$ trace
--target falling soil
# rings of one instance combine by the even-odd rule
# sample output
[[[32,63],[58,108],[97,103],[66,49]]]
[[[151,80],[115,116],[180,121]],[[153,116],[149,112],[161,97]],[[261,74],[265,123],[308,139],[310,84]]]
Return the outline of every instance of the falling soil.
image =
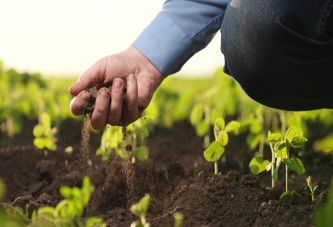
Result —
[[[81,148],[81,163],[84,169],[87,169],[90,164],[91,166],[90,143],[90,131],[91,129],[89,116],[88,115],[84,117],[82,129],[81,134],[82,134],[81,143],[82,147]]]
[[[306,168],[306,172],[303,176],[290,172],[289,188],[297,190],[294,196],[279,200],[278,198],[284,187],[282,169],[276,188],[271,191],[264,189],[271,184],[269,173],[263,173],[258,176],[250,175],[248,165],[255,152],[248,149],[246,143],[246,135],[231,136],[225,152],[219,163],[221,174],[213,175],[213,164],[205,161],[202,154],[202,147],[203,139],[196,136],[195,131],[188,122],[181,122],[171,129],[156,128],[146,141],[150,151],[149,161],[132,163],[128,160],[112,157],[106,162],[101,161],[100,157],[93,154],[99,145],[101,134],[92,133],[90,141],[91,163],[86,169],[81,165],[80,160],[82,150],[80,134],[82,122],[70,121],[60,126],[58,151],[53,152],[35,149],[32,145],[23,144],[19,136],[7,142],[7,146],[0,148],[0,176],[5,182],[7,186],[7,193],[2,201],[2,207],[12,205],[24,209],[28,204],[30,211],[46,205],[55,206],[62,198],[59,193],[60,185],[76,186],[80,187],[84,173],[89,175],[95,188],[85,213],[85,217],[95,216],[102,217],[109,227],[129,227],[133,221],[138,220],[129,210],[130,206],[135,203],[147,193],[151,196],[147,217],[147,221],[153,226],[174,226],[173,214],[180,211],[184,216],[184,226],[257,226],[314,226],[314,213],[325,202],[328,186],[333,172],[332,163],[332,156],[327,156],[315,153],[311,150],[311,143],[315,138],[309,135],[309,141],[305,148],[305,152],[301,158]],[[315,201],[311,202],[311,197],[305,192],[306,178],[311,175],[314,185],[320,185],[315,192]],[[70,155],[63,151],[69,143],[74,147],[74,152]],[[313,135],[323,135],[328,133],[318,128],[312,129]],[[263,155],[269,156],[270,151],[267,147]],[[295,156],[298,151],[291,151],[291,156]],[[30,128],[25,127],[31,134],[33,123]],[[243,159],[243,169],[239,163]]]

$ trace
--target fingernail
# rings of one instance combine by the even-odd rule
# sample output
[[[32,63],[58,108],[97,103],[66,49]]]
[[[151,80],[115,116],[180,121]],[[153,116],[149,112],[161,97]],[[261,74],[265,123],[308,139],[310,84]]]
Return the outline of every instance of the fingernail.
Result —
[[[114,84],[113,86],[117,89],[121,88],[122,84],[122,82],[118,80],[116,80],[115,79]]]
[[[105,90],[104,89],[100,91],[100,96],[103,98],[107,98],[109,95],[109,93]]]
[[[88,102],[90,98],[90,94],[88,92],[84,92],[81,97],[83,98],[81,98],[84,102]]]

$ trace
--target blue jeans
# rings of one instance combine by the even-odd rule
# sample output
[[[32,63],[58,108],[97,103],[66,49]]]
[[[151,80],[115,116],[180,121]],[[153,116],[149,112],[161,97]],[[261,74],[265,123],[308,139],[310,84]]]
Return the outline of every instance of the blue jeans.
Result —
[[[248,95],[256,101],[270,107],[287,110],[308,110],[324,108],[333,108],[333,0],[232,0],[228,5],[221,28],[222,40],[221,49],[225,57],[225,65],[224,70],[234,78]]]

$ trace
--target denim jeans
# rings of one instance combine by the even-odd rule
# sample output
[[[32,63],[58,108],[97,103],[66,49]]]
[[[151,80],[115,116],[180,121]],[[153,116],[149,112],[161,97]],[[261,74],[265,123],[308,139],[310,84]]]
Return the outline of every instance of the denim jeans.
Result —
[[[333,0],[232,0],[228,5],[221,28],[222,40],[221,49],[225,57],[225,72],[231,75],[240,85],[247,94],[256,101],[270,107],[287,110],[308,110],[326,108],[333,108],[333,11],[332,14]]]

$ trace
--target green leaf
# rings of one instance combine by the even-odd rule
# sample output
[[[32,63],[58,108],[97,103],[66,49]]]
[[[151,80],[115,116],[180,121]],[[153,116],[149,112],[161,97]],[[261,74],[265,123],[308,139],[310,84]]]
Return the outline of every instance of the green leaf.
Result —
[[[285,148],[286,146],[286,142],[285,141],[281,141],[276,143],[275,142],[274,149],[275,150],[281,150]]]
[[[204,106],[201,104],[196,104],[191,111],[190,117],[190,121],[193,126],[194,124],[194,126],[199,124],[203,119],[204,113]]]
[[[269,131],[269,135],[267,139],[267,142],[272,143],[276,143],[280,141],[281,141],[282,138],[280,133],[270,133]]]
[[[293,137],[297,136],[301,136],[301,137],[303,136],[303,132],[300,128],[293,126],[291,127],[287,130],[287,131],[285,135],[285,139],[289,139],[287,140],[291,141]]]
[[[232,132],[237,133],[237,132],[240,127],[240,123],[236,121],[231,121],[226,125],[225,130],[227,132]]]
[[[44,125],[38,124],[35,126],[34,125],[33,131],[33,135],[36,137],[42,137],[44,135],[45,129]]]
[[[103,219],[102,218],[94,217],[90,217],[86,222],[86,223],[85,227],[105,227],[106,225],[103,221]]]
[[[297,158],[289,159],[291,158],[287,158],[283,159],[283,161],[288,167],[289,168],[299,174],[303,174],[305,173],[305,169],[303,164],[301,160]]]
[[[208,133],[210,125],[208,124],[204,121],[201,122],[196,125],[196,132],[198,136],[203,136]]]
[[[252,150],[256,148],[260,141],[260,135],[254,134],[249,134],[246,139],[246,143],[247,143],[250,149],[252,149]]]
[[[40,208],[39,208],[37,212],[38,216],[51,220],[54,220],[55,218],[55,208],[47,206],[45,206]]]
[[[287,156],[287,150],[285,146],[281,149],[279,151],[278,149],[277,156],[280,157],[282,159],[286,158]]]
[[[276,161],[276,166],[274,170],[272,178],[274,181],[275,182],[277,181],[278,177],[279,168],[281,164],[281,159],[279,156]]]
[[[33,145],[37,147],[35,148],[42,149],[44,148],[46,143],[47,143],[47,140],[44,138],[37,137],[39,138],[35,138],[33,142],[35,144]]]
[[[221,146],[226,146],[228,144],[229,138],[229,137],[226,131],[223,131],[218,134],[217,141],[220,141],[221,142]]]
[[[223,118],[217,118],[215,121],[215,125],[214,123],[215,127],[217,127],[220,131],[224,130],[225,126],[225,122]]]
[[[41,117],[42,124],[43,124],[45,128],[51,128],[51,120],[49,114],[45,113],[43,113]]]
[[[261,133],[262,129],[262,125],[258,120],[254,120],[250,125],[250,132],[254,134],[258,134]]]
[[[321,151],[325,153],[329,153],[333,151],[333,135],[331,134],[322,139],[318,140],[313,143],[313,147],[314,151],[318,152]]]
[[[144,161],[148,159],[148,156],[149,152],[148,148],[144,146],[140,146],[139,148],[135,149],[134,153],[136,158],[140,161]]]
[[[251,172],[256,175],[266,170],[266,168],[269,163],[268,161],[263,159],[261,156],[256,156],[258,157],[254,157],[251,161],[249,165],[250,167]]]
[[[64,198],[69,199],[72,197],[72,189],[70,187],[66,186],[61,186],[59,190],[60,193]]]
[[[204,156],[207,161],[211,162],[215,162],[222,156],[224,152],[224,148],[222,147],[222,143],[219,141],[214,141],[204,152]]]
[[[295,136],[291,139],[290,144],[291,146],[295,148],[297,148],[301,147],[303,143],[307,141],[307,139],[301,136]]]
[[[134,214],[138,216],[138,217],[145,216],[148,209],[148,207],[150,199],[150,195],[148,194],[141,199],[140,200],[138,203],[134,204],[130,207],[130,211]]]

